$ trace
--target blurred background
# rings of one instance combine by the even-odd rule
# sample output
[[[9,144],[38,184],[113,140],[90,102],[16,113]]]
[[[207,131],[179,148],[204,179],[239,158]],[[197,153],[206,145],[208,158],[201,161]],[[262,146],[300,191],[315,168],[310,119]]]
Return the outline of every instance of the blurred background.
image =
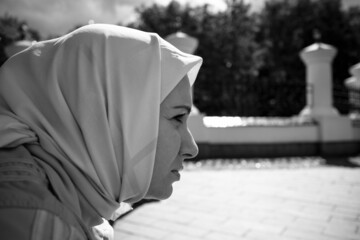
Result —
[[[204,115],[227,116],[292,116],[298,114],[306,103],[305,70],[298,53],[305,47],[317,41],[325,42],[337,48],[338,52],[334,60],[333,79],[333,94],[335,107],[343,114],[349,113],[351,107],[348,100],[348,96],[344,81],[349,75],[349,68],[359,62],[360,32],[360,1],[356,0],[285,0],[275,1],[255,0],[251,1],[235,0],[160,1],[92,0],[73,1],[37,0],[32,1],[20,0],[2,0],[0,4],[0,63],[6,59],[5,48],[18,40],[36,41],[56,37],[88,23],[111,23],[158,33],[162,37],[181,31],[197,39],[200,43],[194,53],[204,57],[204,63],[194,89],[194,104]]]

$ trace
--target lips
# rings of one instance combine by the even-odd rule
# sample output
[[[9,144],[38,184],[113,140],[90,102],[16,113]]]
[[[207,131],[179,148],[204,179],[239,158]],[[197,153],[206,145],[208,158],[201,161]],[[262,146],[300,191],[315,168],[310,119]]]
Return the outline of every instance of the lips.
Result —
[[[175,180],[180,180],[180,175],[179,170],[177,170],[175,169],[171,171],[172,175],[177,179]]]
[[[184,167],[182,165],[178,167],[176,167],[172,170],[171,171],[171,172],[175,171],[178,172],[182,171]]]

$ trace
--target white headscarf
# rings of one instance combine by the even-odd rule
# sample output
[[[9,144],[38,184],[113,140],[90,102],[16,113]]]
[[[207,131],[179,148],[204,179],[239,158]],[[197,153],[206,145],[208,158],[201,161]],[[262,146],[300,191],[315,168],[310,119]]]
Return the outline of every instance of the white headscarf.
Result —
[[[44,168],[55,191],[61,200],[80,216],[86,211],[93,211],[108,220],[121,202],[135,202],[141,200],[147,192],[152,175],[158,131],[160,104],[183,77],[187,74],[192,85],[203,61],[200,57],[184,53],[174,47],[155,34],[113,25],[93,24],[81,28],[60,38],[38,43],[9,59],[0,70],[0,148],[18,146],[26,143],[30,151]]]

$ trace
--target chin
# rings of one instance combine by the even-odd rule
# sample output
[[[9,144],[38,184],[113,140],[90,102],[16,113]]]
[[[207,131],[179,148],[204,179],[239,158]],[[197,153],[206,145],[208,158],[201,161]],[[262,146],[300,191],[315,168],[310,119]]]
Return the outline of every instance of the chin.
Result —
[[[159,189],[156,191],[149,191],[146,196],[145,199],[149,199],[162,200],[168,199],[172,194],[173,190],[172,186],[168,187]]]

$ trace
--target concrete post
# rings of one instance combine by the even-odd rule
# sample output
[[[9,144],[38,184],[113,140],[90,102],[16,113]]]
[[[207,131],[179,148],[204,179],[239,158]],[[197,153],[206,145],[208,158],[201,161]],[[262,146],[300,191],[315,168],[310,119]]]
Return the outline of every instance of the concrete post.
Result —
[[[354,136],[351,121],[348,116],[340,116],[339,112],[333,107],[332,90],[332,61],[337,52],[336,48],[323,43],[316,43],[305,48],[300,54],[301,59],[303,60],[306,66],[307,96],[307,105],[300,113],[300,117],[309,117],[313,119],[318,123],[318,127],[320,154],[327,156],[331,156],[342,155],[346,153],[353,152],[357,145],[353,142]]]
[[[15,54],[20,52],[31,46],[33,42],[28,40],[20,40],[15,42],[10,45],[6,46],[5,49],[6,56],[10,58],[11,56],[15,55]]]
[[[198,46],[198,41],[197,39],[186,34],[182,32],[177,32],[167,36],[165,39],[167,41],[183,52],[191,54],[193,54]],[[191,115],[199,115],[199,110],[195,107],[194,103],[192,106]],[[193,87],[192,89],[192,95],[193,93]]]
[[[353,89],[360,90],[360,63],[357,64],[351,67],[349,71],[351,74],[355,79],[354,78],[354,83],[349,83],[349,87]]]
[[[316,43],[305,48],[300,54],[301,59],[302,59],[306,66],[307,95],[307,105],[300,113],[301,116],[308,116],[312,117],[321,116],[334,116],[339,115],[338,111],[333,107],[332,94],[332,72],[331,63],[337,52],[335,48],[329,45],[322,43]]]
[[[193,54],[196,49],[198,45],[198,41],[197,39],[186,34],[182,32],[178,32],[171,34],[164,39],[176,47],[180,50],[186,53]]]
[[[358,63],[350,68],[349,71],[352,76],[352,77],[349,78],[345,80],[345,86],[348,88],[349,92],[349,101],[351,105],[350,119],[351,118],[356,119],[360,119],[360,63]]]

